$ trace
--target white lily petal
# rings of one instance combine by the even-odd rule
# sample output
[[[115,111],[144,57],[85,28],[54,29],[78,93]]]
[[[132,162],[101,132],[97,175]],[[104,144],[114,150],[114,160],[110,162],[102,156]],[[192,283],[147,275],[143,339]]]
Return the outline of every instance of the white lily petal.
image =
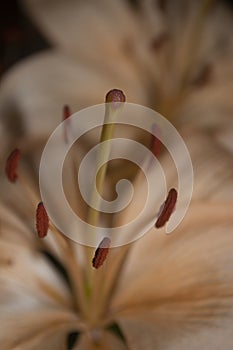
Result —
[[[226,127],[224,127],[216,130],[215,135],[214,135],[217,141],[223,148],[229,152],[233,153],[233,125]]]
[[[230,92],[232,88],[232,59],[229,49],[232,44],[230,17],[220,4],[211,9],[204,25],[200,25],[202,36],[195,53],[192,37],[197,7],[205,2],[179,1],[165,3],[166,12],[151,0],[146,0],[140,4],[141,11],[133,12],[123,0],[75,1],[55,0],[24,0],[29,12],[58,49],[40,54],[15,67],[4,79],[0,88],[0,113],[6,129],[0,123],[0,134],[7,135],[12,131],[12,142],[33,141],[37,144],[41,143],[62,119],[61,112],[63,104],[69,104],[73,111],[103,101],[107,91],[114,87],[123,89],[129,101],[155,105],[168,115],[179,115],[178,126],[189,122],[202,128],[184,130],[183,134],[192,157],[195,177],[194,200],[185,219],[172,236],[165,236],[162,232],[153,230],[136,243],[131,253],[122,278],[117,277],[117,290],[113,300],[107,300],[107,314],[120,323],[129,343],[129,348],[151,350],[157,347],[163,349],[195,350],[201,347],[215,349],[230,349],[232,344],[229,328],[233,325],[232,236],[232,154],[224,151],[229,147],[229,138],[225,148],[218,147],[223,143],[217,132],[221,122],[223,131],[232,126],[232,100]],[[67,332],[82,329],[82,325],[70,310],[73,300],[61,279],[34,248],[39,248],[28,238],[33,230],[34,209],[29,207],[25,212],[26,204],[19,191],[15,195],[10,191],[5,196],[15,209],[20,204],[17,218],[12,221],[7,208],[2,206],[1,220],[0,265],[0,278],[2,282],[0,301],[2,307],[0,337],[0,347],[6,350],[26,350],[59,347],[58,340],[64,345]],[[119,339],[105,331],[97,346],[84,335],[77,344],[76,349],[126,349]],[[136,180],[137,193],[133,203],[123,214],[116,218],[116,224],[126,222],[138,210],[145,195],[140,176]],[[161,162],[167,172],[168,188],[173,187],[177,180],[175,168],[169,167],[170,157],[162,153]],[[165,31],[169,31],[165,47],[157,52],[150,52],[151,41]],[[202,86],[196,86],[204,67],[209,64],[212,70],[209,81]],[[76,196],[69,185],[72,173],[67,173],[65,188],[74,207]],[[66,266],[77,284],[75,267],[72,260]],[[108,295],[107,287],[111,280],[105,284],[99,299],[99,305]],[[122,260],[117,248],[106,262]],[[15,231],[18,225],[25,237],[20,241]],[[93,133],[84,148],[96,140]],[[106,278],[111,274],[111,268],[102,271]],[[157,214],[155,213],[147,213],[150,218]],[[117,262],[112,271],[118,271]],[[16,292],[12,290],[15,285],[19,286]],[[43,310],[49,305],[53,310]],[[12,328],[16,332],[12,338]],[[155,188],[155,197],[159,195]],[[154,174],[150,173],[152,181]],[[57,331],[59,335],[55,341]],[[7,230],[10,221],[11,227]]]
[[[216,141],[212,135],[198,128],[186,127],[181,130],[181,134],[190,153],[193,167],[194,177],[192,200],[198,201],[217,200],[230,204],[233,197],[232,189],[233,185],[233,159],[231,155],[226,152]],[[148,187],[143,174],[140,172],[133,184],[134,188],[134,198],[126,209],[114,215],[114,224],[119,227],[119,235],[121,232],[120,225],[125,225],[137,218],[141,214],[146,202]],[[146,158],[144,166],[147,165],[146,178],[149,184],[154,184],[152,190],[153,192],[154,204],[143,214],[141,219],[130,226],[131,230],[128,234],[134,237],[155,219],[160,207],[164,201],[162,190],[155,181],[158,177],[157,168],[155,170],[147,164],[151,161]],[[177,170],[173,160],[168,152],[161,152],[157,157],[161,165],[167,181],[167,192],[172,188],[177,188],[178,178]],[[185,157],[181,168],[186,169]],[[185,171],[178,176],[186,176]]]
[[[2,263],[0,271],[0,278],[3,285],[10,286],[14,283],[17,288],[23,290],[27,293],[37,297],[42,303],[49,303],[57,305],[61,305],[71,307],[70,293],[64,283],[53,268],[47,263],[42,255],[35,251],[31,251],[21,246],[11,243],[0,242],[1,259]]]
[[[93,1],[79,1],[73,0],[68,3],[63,0],[55,1],[40,1],[26,0],[24,3],[28,12],[35,20],[45,34],[56,44],[69,53],[95,66],[106,75],[110,72],[114,76],[127,74],[128,79],[132,64],[129,60],[124,49],[131,40],[136,38],[139,32],[136,18],[125,1],[120,0],[116,3],[112,1],[101,0],[97,3]]]
[[[192,333],[190,330],[189,325],[177,322],[172,323],[170,317],[170,316],[161,320],[161,314],[156,314],[154,322],[152,317],[144,318],[142,314],[138,318],[134,317],[123,318],[119,321],[121,327],[125,334],[129,344],[129,348],[135,350],[153,350],[157,348],[165,350],[197,350],[201,348],[206,349],[220,350],[218,349],[229,350],[232,346],[232,321],[219,322],[209,327],[203,327],[202,323],[193,326]],[[161,322],[159,324],[159,317]],[[155,322],[156,318],[158,322]]]
[[[9,314],[7,318],[1,319],[0,342],[1,348],[6,350],[31,349],[38,349],[39,344],[45,348],[47,347],[47,341],[49,341],[49,334],[50,336],[51,345],[54,341],[54,334],[58,334],[58,340],[62,335],[62,339],[68,333],[74,330],[76,327],[80,329],[81,325],[77,317],[73,314],[62,310],[50,309],[42,309],[36,308],[30,314],[29,312],[16,314],[12,315]]]
[[[233,169],[232,171],[233,160],[232,156],[220,145],[210,133],[204,131],[199,128],[197,129],[191,127],[183,130],[182,135],[190,154],[192,160],[194,175],[194,183],[193,200],[203,200],[212,199],[222,201],[231,201],[233,198],[231,189],[233,185]]]
[[[165,349],[183,349],[188,348],[193,350],[205,345],[216,350],[220,348],[228,349],[232,341],[230,330],[233,323],[232,262],[232,235],[233,221],[231,213],[233,208],[216,204],[206,203],[206,205],[192,205],[187,216],[179,228],[170,237],[154,230],[136,243],[128,262],[124,277],[114,303],[118,314],[117,318],[132,348],[151,350],[156,346]]]
[[[204,204],[192,204],[187,215],[179,227],[169,237],[162,232],[153,230],[135,243],[127,265],[126,271],[119,290],[119,294],[116,300],[116,306],[124,311],[124,308],[129,309],[129,305],[148,308],[161,306],[174,301],[174,305],[177,307],[176,311],[179,315],[179,303],[186,300],[190,302],[187,307],[194,307],[199,298],[208,304],[208,300],[216,298],[219,302],[219,306],[233,296],[232,291],[232,283],[231,268],[233,263],[231,250],[233,237],[230,233],[233,226],[232,210],[231,206],[208,202]]]
[[[231,93],[233,87],[232,80],[233,73],[232,66],[232,59],[230,56],[229,60],[223,60],[219,62],[219,67],[226,67],[226,75],[222,74],[218,77],[213,71],[213,78],[210,78],[210,82],[205,86],[203,88],[195,89],[183,100],[183,104],[179,110],[179,116],[177,113],[176,115],[180,121],[187,123],[191,122],[194,126],[195,124],[207,129],[216,129],[224,125],[232,125],[232,112],[233,108],[232,104]],[[218,67],[213,66],[213,70]]]
[[[76,111],[94,104],[103,103],[106,92],[115,87],[120,86],[125,92],[129,100],[142,101],[142,89],[139,83],[136,74],[130,77],[124,76],[120,76],[115,78],[109,77],[92,67],[81,64],[63,54],[56,51],[49,51],[28,59],[18,65],[7,74],[1,84],[0,90],[1,94],[0,101],[0,114],[14,126],[17,120],[22,126],[22,133],[31,138],[38,139],[42,136],[49,135],[62,120],[62,109],[65,104],[71,105],[72,111]],[[132,84],[136,88],[132,89]]]

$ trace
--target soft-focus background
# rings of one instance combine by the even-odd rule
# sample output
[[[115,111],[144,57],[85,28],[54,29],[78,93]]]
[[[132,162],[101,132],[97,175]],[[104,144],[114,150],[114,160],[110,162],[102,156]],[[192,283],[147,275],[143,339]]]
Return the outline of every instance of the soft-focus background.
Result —
[[[0,4],[0,76],[16,62],[21,59],[29,55],[45,48],[50,47],[46,40],[42,35],[32,23],[26,14],[18,0],[10,0],[8,1],[1,1]]]
[[[25,57],[31,54],[47,48],[51,45],[49,43],[32,22],[29,18],[19,1],[15,0],[4,0],[0,2],[0,76],[16,62]],[[233,9],[233,0],[220,0],[223,2],[227,3],[231,12]],[[129,0],[132,2],[137,2],[137,0]]]

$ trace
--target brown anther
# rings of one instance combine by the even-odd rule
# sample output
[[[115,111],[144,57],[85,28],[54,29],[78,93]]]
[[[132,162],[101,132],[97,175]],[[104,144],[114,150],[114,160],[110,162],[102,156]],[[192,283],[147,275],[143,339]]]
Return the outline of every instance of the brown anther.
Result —
[[[177,193],[176,189],[172,188],[169,192],[165,202],[157,220],[155,224],[156,229],[157,228],[160,228],[165,225],[165,224],[169,219],[174,210],[177,200]]]
[[[71,115],[71,111],[69,106],[67,105],[66,104],[63,108],[63,113],[64,129],[64,137],[66,144],[68,141],[68,130],[69,122],[69,118]]]
[[[160,151],[162,143],[161,142],[158,138],[154,135],[155,131],[160,131],[157,125],[155,124],[153,124],[152,127],[152,133],[153,133],[151,141],[150,149],[154,156],[157,157]]]
[[[68,119],[71,115],[71,111],[69,106],[68,105],[64,105],[63,110],[63,120],[64,120]]]
[[[107,257],[109,250],[111,242],[109,238],[107,237],[105,237],[101,242],[95,252],[94,258],[93,258],[92,262],[92,266],[97,269],[102,266]]]
[[[43,204],[43,202],[40,202],[37,207],[36,216],[36,227],[39,238],[44,238],[47,234],[49,226],[49,219],[47,213]]]
[[[113,89],[109,91],[106,96],[106,103],[112,103],[110,102],[116,103],[125,102],[126,100],[126,98],[123,92],[123,91],[117,89]]]
[[[18,150],[17,148],[13,150],[9,156],[6,162],[5,170],[7,177],[10,182],[11,182],[15,183],[18,177],[17,172],[18,163],[20,158],[21,153],[19,149]]]

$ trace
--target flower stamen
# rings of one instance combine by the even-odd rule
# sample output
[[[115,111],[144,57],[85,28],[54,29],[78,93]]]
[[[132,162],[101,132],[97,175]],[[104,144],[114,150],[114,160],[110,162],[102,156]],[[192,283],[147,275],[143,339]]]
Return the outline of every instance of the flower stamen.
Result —
[[[36,227],[39,238],[43,238],[46,237],[48,231],[49,225],[49,219],[45,208],[43,202],[40,202],[37,207],[36,214]]]
[[[13,183],[17,181],[18,176],[17,172],[18,164],[21,154],[20,150],[17,148],[15,148],[11,153],[7,159],[6,164],[5,170],[8,180]]]
[[[126,98],[122,90],[117,89],[113,89],[109,91],[106,95],[106,103],[122,103],[126,101]]]
[[[155,136],[154,135],[154,134],[152,136],[151,142],[150,149],[155,157],[157,158],[157,157],[160,152],[161,147],[162,145],[160,139]],[[154,133],[154,132],[158,130],[158,132],[160,131],[158,126],[155,124],[153,124],[152,127],[152,132]]]
[[[165,224],[169,219],[173,212],[177,201],[177,193],[176,189],[172,188],[169,192],[165,202],[163,206],[162,210],[155,224],[156,229],[157,228],[160,228],[165,225]]]
[[[71,111],[69,106],[68,105],[64,105],[63,109],[63,113],[64,129],[64,139],[67,144],[68,140],[68,128],[70,123],[69,118],[71,115]]]
[[[95,252],[94,259],[93,257],[92,263],[93,267],[97,269],[102,266],[107,257],[109,250],[111,242],[109,238],[107,237],[105,237],[100,243],[98,247]]]
[[[20,169],[20,173],[18,175],[19,161],[21,158],[21,151],[17,148],[15,148],[10,154],[7,159],[5,167],[5,172],[8,179],[11,183],[16,183],[16,181],[24,188],[25,192],[28,196],[28,197],[32,204],[33,205],[38,202],[38,198],[33,191],[28,183],[28,179],[25,172]]]

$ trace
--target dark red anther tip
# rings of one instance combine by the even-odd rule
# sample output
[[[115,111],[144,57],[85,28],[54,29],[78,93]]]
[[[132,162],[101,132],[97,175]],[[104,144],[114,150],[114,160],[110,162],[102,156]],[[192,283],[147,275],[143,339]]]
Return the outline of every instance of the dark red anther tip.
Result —
[[[125,102],[126,100],[126,98],[122,90],[114,89],[113,89],[109,91],[106,96],[106,103],[108,103],[115,102],[113,103]]]
[[[71,115],[71,110],[69,106],[68,105],[64,105],[63,110],[63,120],[64,120],[68,119]]]
[[[44,238],[47,234],[49,226],[49,219],[45,208],[43,204],[43,202],[40,202],[37,207],[36,216],[36,227],[39,238]]]
[[[69,123],[70,124],[69,118],[71,115],[71,110],[69,106],[68,105],[64,105],[63,109],[63,113],[64,129],[64,139],[67,144],[68,140]]]
[[[97,249],[96,249],[94,257],[92,261],[92,266],[97,269],[102,266],[106,259],[108,254],[111,242],[109,238],[107,237],[105,237],[100,243]]]
[[[13,150],[9,156],[6,162],[5,170],[8,180],[13,183],[17,181],[18,176],[17,172],[18,164],[21,154],[20,150],[17,148]]]
[[[162,144],[159,138],[157,138],[154,134],[156,130],[159,134],[161,133],[159,127],[155,124],[153,124],[152,127],[152,134],[153,132],[152,136],[150,148],[155,157],[157,157],[161,149]]]
[[[173,212],[177,201],[177,193],[176,189],[172,188],[169,192],[165,202],[163,206],[162,210],[155,224],[156,229],[157,228],[160,228],[164,226],[169,219]]]

